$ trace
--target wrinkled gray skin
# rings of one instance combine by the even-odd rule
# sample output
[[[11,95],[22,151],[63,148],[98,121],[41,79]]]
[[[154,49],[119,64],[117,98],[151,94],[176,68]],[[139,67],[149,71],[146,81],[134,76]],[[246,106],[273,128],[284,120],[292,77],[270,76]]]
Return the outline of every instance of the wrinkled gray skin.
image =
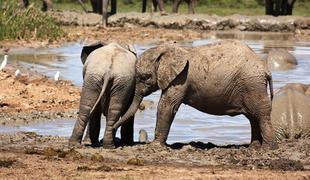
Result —
[[[164,45],[152,48],[144,52],[138,60],[136,66],[136,83],[135,96],[132,104],[122,119],[115,124],[114,128],[116,128],[124,122],[137,111],[139,105],[144,97],[159,89],[163,90],[158,105],[156,128],[155,131],[155,142],[162,144],[166,142],[172,121],[180,105],[183,103],[193,107],[203,112],[215,115],[228,115],[232,116],[243,114],[250,120],[252,133],[251,136],[251,142],[255,145],[263,144],[273,148],[277,147],[274,138],[274,132],[270,121],[271,105],[271,100],[268,96],[267,89],[268,82],[269,84],[272,97],[272,85],[270,72],[266,69],[262,60],[246,45],[237,41],[224,41],[217,43],[205,46],[188,49],[182,48],[175,45]]]
[[[288,84],[280,89],[275,95],[273,102],[272,108],[271,121],[275,130],[275,135],[278,140],[286,139],[303,138],[310,138],[310,85],[299,84],[291,83],[293,84]]]
[[[84,80],[82,89],[80,102],[79,115],[74,127],[69,143],[71,145],[76,145],[80,144],[87,124],[89,121],[89,134],[92,145],[97,147],[99,144],[98,137],[99,137],[101,114],[106,115],[106,127],[103,142],[103,146],[107,148],[113,148],[115,135],[117,129],[113,129],[113,125],[118,121],[121,115],[126,111],[130,104],[133,97],[135,81],[135,71],[136,55],[132,46],[124,45],[120,45],[116,43],[105,45],[99,43],[90,46],[84,47],[81,55],[81,59],[84,64],[83,71]],[[122,125],[121,132],[121,140],[123,144],[133,144],[133,124],[134,116],[129,117],[129,121]]]
[[[287,70],[295,68],[298,63],[297,62],[296,58],[290,53],[287,50],[283,49],[273,49],[268,53],[267,58],[267,62],[269,69],[274,70]]]

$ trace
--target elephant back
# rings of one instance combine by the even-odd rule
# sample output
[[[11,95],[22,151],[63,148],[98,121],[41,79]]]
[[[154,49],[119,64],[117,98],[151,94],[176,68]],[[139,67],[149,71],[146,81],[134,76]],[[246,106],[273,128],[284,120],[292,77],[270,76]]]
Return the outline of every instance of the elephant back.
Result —
[[[290,53],[287,50],[283,49],[271,49],[273,50],[269,51],[267,58],[267,62],[269,69],[274,70],[286,70],[295,68],[298,63],[297,62],[296,58]]]
[[[287,139],[310,138],[310,97],[306,93],[310,87],[305,85],[299,84],[289,84],[280,89],[280,90],[276,95],[273,101],[272,106],[271,121],[274,128],[276,137],[278,140]]]

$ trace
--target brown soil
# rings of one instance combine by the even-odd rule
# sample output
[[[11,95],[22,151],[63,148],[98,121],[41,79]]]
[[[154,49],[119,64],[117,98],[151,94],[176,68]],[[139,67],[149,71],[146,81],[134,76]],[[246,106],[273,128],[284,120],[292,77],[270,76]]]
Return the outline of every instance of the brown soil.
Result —
[[[8,67],[4,71],[0,71],[0,124],[5,125],[15,125],[46,119],[68,117],[73,117],[78,107],[80,92],[80,88],[76,87],[70,82],[61,80],[57,82],[49,79],[46,77],[28,70],[27,73],[21,74],[16,78],[14,74],[16,68]]]
[[[116,149],[110,149],[94,148],[87,146],[80,148],[71,148],[67,147],[67,139],[58,137],[40,136],[33,133],[18,133],[14,135],[0,135],[0,177],[7,179],[16,178],[44,178],[83,178],[132,179],[250,179],[310,179],[310,144],[308,140],[291,141],[283,142],[278,150],[267,150],[247,148],[243,146],[236,146],[216,147],[211,143],[206,144],[198,142],[194,142],[187,144],[175,144],[169,147],[164,147],[154,144],[140,144],[130,147],[120,147]]]
[[[310,179],[310,139],[282,142],[277,150],[252,149],[245,146],[235,145],[223,147],[217,147],[211,143],[192,142],[188,144],[174,144],[169,147],[162,147],[155,144],[137,144],[131,147],[120,147],[111,150],[90,147],[87,144],[81,148],[70,149],[67,145],[67,139],[62,137],[42,136],[32,133],[21,132],[14,134],[0,134],[0,179],[49,179],[76,178],[83,179],[87,178],[126,179],[250,179]],[[43,76],[29,71],[23,71],[28,73],[16,78],[14,74],[16,67],[7,67],[4,72],[0,72],[0,124],[15,125],[49,119],[68,117],[75,118],[79,102],[80,88],[73,86],[69,81],[56,81],[50,80]],[[57,41],[52,42],[48,40],[36,40],[0,41],[0,54],[11,53],[9,48],[18,47],[43,47],[60,46],[64,43],[81,41],[92,42],[99,40],[107,42],[118,41],[131,43],[179,41],[185,41],[212,37],[216,32],[184,29],[180,30],[145,27],[136,27],[126,23],[125,27],[102,28],[101,26],[86,27],[78,26],[65,26],[67,36]],[[296,30],[294,38],[310,39],[310,34],[308,30]]]

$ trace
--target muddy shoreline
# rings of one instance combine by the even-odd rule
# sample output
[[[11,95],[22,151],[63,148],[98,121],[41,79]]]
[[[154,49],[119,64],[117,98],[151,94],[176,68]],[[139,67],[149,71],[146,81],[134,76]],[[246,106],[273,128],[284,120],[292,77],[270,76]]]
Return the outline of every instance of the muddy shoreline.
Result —
[[[174,144],[169,147],[164,147],[154,144],[137,144],[131,147],[119,147],[115,149],[110,149],[94,148],[87,146],[72,149],[67,146],[67,139],[65,138],[50,136],[41,136],[34,133],[25,133],[21,132],[13,135],[0,135],[0,175],[9,178],[14,177],[13,171],[18,171],[20,175],[31,177],[38,176],[38,173],[42,173],[47,176],[60,177],[87,177],[90,175],[96,178],[104,176],[109,179],[120,178],[124,176],[135,179],[158,178],[178,179],[178,177],[187,178],[229,178],[233,177],[238,179],[257,178],[269,179],[276,178],[287,178],[306,179],[310,178],[310,145],[308,140],[288,141],[281,143],[279,149],[275,150],[268,150],[248,148],[236,145],[223,147],[217,147],[211,143],[193,142],[186,144]],[[26,166],[36,169],[41,165],[41,169],[53,169],[54,171],[39,172],[32,174],[28,174],[29,170]],[[62,171],[61,168],[66,169],[70,169],[70,171]],[[162,173],[154,173],[159,171]]]

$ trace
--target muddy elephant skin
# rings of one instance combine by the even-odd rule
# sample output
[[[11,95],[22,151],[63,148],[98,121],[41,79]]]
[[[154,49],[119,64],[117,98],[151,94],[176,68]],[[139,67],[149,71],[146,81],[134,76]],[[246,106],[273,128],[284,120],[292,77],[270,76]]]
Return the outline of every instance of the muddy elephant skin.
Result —
[[[277,146],[273,136],[274,131],[270,122],[272,90],[272,79],[270,73],[265,66],[263,61],[246,45],[238,41],[224,41],[200,47],[190,48],[182,48],[175,45],[162,45],[145,51],[137,61],[136,70],[136,83],[135,96],[133,102],[128,110],[121,120],[116,123],[114,127],[116,128],[124,122],[126,122],[126,118],[132,116],[137,110],[143,98],[161,88],[162,92],[157,109],[157,118],[154,141],[164,145],[166,142],[171,125],[179,106],[183,103],[193,107],[203,112],[215,115],[228,115],[233,116],[241,114],[245,115],[250,121],[252,134],[251,135],[251,143],[257,145],[262,144],[266,147],[276,148]],[[268,95],[268,83],[270,88],[271,98]]]
[[[119,120],[120,116],[126,111],[130,104],[134,94],[136,53],[133,47],[128,45],[122,45],[115,43],[111,43],[107,45],[98,43],[84,47],[81,55],[81,59],[84,65],[83,68],[83,76],[84,80],[82,88],[78,118],[75,124],[69,143],[71,145],[80,145],[84,131],[89,121],[89,134],[92,145],[96,146],[100,145],[98,140],[100,128],[101,114],[106,115],[106,127],[103,142],[103,146],[107,148],[113,148],[115,144],[114,145],[115,134],[117,129],[113,129],[114,123]],[[133,122],[134,116],[132,116],[128,122],[121,127],[121,140],[123,144],[133,144]]]
[[[298,63],[295,57],[285,49],[273,49],[268,53],[267,58],[267,62],[269,69],[278,71],[285,70],[294,69]]]
[[[300,84],[288,84],[283,87],[276,93],[273,101],[272,110],[271,120],[275,131],[275,135],[278,140],[289,139],[306,138],[310,138],[310,85]]]

